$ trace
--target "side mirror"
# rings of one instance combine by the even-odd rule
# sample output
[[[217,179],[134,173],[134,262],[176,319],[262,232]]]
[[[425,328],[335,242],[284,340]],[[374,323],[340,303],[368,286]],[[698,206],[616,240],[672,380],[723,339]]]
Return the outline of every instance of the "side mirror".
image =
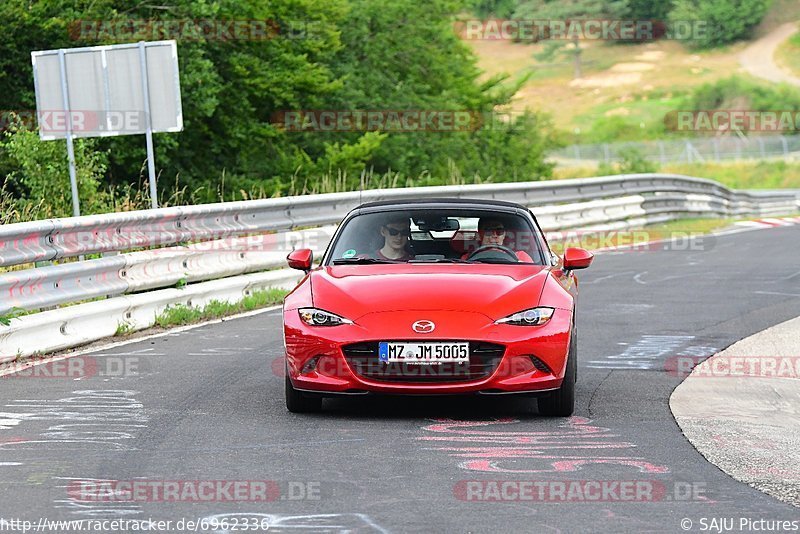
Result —
[[[289,267],[305,271],[310,271],[312,264],[312,260],[313,254],[311,249],[297,249],[288,254],[287,259]]]
[[[594,257],[592,253],[582,248],[567,248],[563,257],[563,269],[568,270],[583,269],[590,266]]]

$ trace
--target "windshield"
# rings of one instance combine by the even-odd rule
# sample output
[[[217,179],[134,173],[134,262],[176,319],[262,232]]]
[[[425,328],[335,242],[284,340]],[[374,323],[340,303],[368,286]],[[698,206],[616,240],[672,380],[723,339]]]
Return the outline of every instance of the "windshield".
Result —
[[[401,263],[461,263],[544,264],[544,255],[535,229],[526,218],[517,214],[485,210],[445,209],[437,210],[425,209],[409,210],[362,214],[349,219],[338,234],[326,265]]]

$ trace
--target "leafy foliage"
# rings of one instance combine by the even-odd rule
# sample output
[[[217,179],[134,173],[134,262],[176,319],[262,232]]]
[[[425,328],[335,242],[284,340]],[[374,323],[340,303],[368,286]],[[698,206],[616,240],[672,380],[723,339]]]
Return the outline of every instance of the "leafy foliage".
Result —
[[[527,0],[520,3],[514,15],[518,19],[558,20],[563,21],[576,20],[622,19],[628,11],[628,0]],[[539,61],[549,61],[562,56],[570,57],[573,61],[575,78],[580,78],[582,74],[582,50],[577,33],[574,39],[569,41],[558,39],[548,40],[543,51],[535,56]]]
[[[507,18],[512,16],[517,6],[519,0],[473,0],[471,7],[473,12],[479,17]]]
[[[0,139],[0,148],[7,153],[9,162],[15,169],[6,176],[6,186],[19,194],[15,202],[17,210],[24,212],[36,209],[41,217],[66,217],[72,215],[72,209],[68,165],[66,155],[66,140],[41,142],[37,133],[27,130],[24,126],[17,124],[11,126]],[[98,142],[94,139],[77,139],[74,143],[78,189],[83,209],[91,214],[108,206],[108,195],[101,190],[101,182],[107,166],[107,152],[97,149]],[[37,209],[40,204],[43,209]]]
[[[450,132],[287,132],[273,122],[276,113],[293,110],[404,110],[465,111],[488,116],[508,103],[521,82],[511,83],[501,77],[482,81],[473,53],[453,32],[452,19],[466,5],[460,0],[434,0],[422,3],[409,0],[169,0],[156,5],[115,0],[5,0],[0,6],[6,32],[0,46],[0,110],[30,110],[35,108],[30,51],[129,42],[110,31],[82,31],[94,21],[114,30],[123,21],[270,21],[279,31],[262,39],[221,39],[195,34],[177,35],[185,131],[155,135],[156,162],[162,203],[179,200],[200,202],[282,195],[299,190],[319,190],[322,179],[335,177],[345,189],[359,188],[361,173],[402,174],[407,182],[443,183],[455,176],[480,176],[482,180],[539,179],[551,174],[543,153],[555,144],[547,118],[530,111],[507,121],[491,121],[474,131]],[[83,212],[135,208],[146,195],[146,156],[143,136],[122,136],[77,142]],[[9,197],[29,205],[44,202],[52,215],[64,214],[70,202],[63,142],[40,142],[32,133],[10,132],[0,146],[0,178],[4,207]],[[155,33],[145,40],[177,37]]]
[[[640,151],[633,147],[627,147],[619,151],[620,160],[616,165],[603,162],[598,166],[597,175],[599,176],[621,174],[652,173],[658,172],[659,166],[657,163],[647,160]]]
[[[709,111],[721,109],[728,110],[773,111],[790,110],[800,110],[800,90],[784,84],[780,85],[769,85],[745,79],[738,76],[733,76],[728,78],[700,86],[688,97],[683,109]]]
[[[707,29],[705,35],[689,42],[700,48],[706,48],[723,45],[749,36],[751,31],[763,18],[772,0],[675,0],[674,7],[670,14],[670,19],[674,21],[704,21]]]
[[[670,12],[673,7],[674,0],[627,0],[628,8],[626,15],[627,18],[633,20],[643,20],[666,21]]]

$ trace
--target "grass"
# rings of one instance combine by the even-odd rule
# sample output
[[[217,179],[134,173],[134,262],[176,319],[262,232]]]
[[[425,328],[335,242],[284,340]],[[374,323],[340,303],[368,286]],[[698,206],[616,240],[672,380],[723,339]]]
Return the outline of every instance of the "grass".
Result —
[[[663,41],[639,44],[590,43],[584,48],[583,57],[586,63],[582,82],[574,82],[572,78],[572,66],[568,57],[555,61],[563,64],[543,66],[533,57],[544,45],[531,45],[502,41],[467,41],[478,58],[478,64],[487,77],[507,73],[513,81],[525,75],[530,76],[511,104],[512,109],[539,109],[550,113],[556,126],[571,133],[580,128],[582,137],[569,142],[592,142],[585,134],[591,130],[591,119],[599,114],[629,116],[634,124],[645,123],[648,130],[662,122],[664,109],[677,103],[672,99],[691,91],[694,87],[728,77],[739,70],[738,55],[747,43],[741,43],[708,51],[694,51],[675,41]]]
[[[516,110],[528,108],[550,112],[556,127],[575,136],[569,143],[603,142],[595,135],[600,129],[593,131],[592,124],[600,117],[620,116],[631,124],[632,136],[661,137],[664,114],[680,105],[680,96],[687,95],[695,88],[740,73],[739,54],[750,42],[744,41],[709,50],[694,50],[677,41],[664,40],[638,44],[583,42],[583,80],[574,82],[571,58],[563,56],[547,62],[539,62],[534,57],[545,45],[517,43],[506,40],[472,40],[465,43],[471,47],[486,78],[502,74],[508,75],[510,82],[529,76],[510,107]],[[800,3],[796,0],[773,0],[768,12],[753,33],[753,40],[762,36],[784,23],[800,19]],[[800,77],[800,37],[796,36],[779,49],[777,57]]]
[[[776,51],[775,56],[776,62],[782,67],[789,70],[795,76],[800,77],[800,33],[796,33],[780,45]]]
[[[169,306],[160,314],[156,316],[155,325],[162,328],[191,324],[237,314],[280,303],[289,291],[276,288],[267,288],[269,289],[255,291],[238,302],[232,303],[224,301],[213,300],[209,302],[202,308],[180,304]]]
[[[123,321],[118,323],[116,331],[114,335],[115,337],[124,336],[130,334],[133,330],[133,324],[127,321]]]
[[[4,315],[0,315],[0,326],[9,326],[12,320],[21,316],[25,314],[26,312],[20,308],[15,308],[10,309],[10,312]]]
[[[658,172],[678,174],[715,180],[732,189],[787,189],[800,188],[800,162],[788,162],[780,160],[758,161],[719,163],[674,164],[661,166]],[[567,179],[597,176],[599,170],[595,167],[566,167],[554,169],[554,179]]]
[[[715,180],[732,189],[771,189],[800,188],[800,162],[788,162],[779,160],[772,161],[737,162],[726,164],[713,163],[670,165],[662,167],[661,171],[670,173],[685,174]]]
[[[577,123],[591,125],[590,129],[581,131],[583,137],[578,137],[575,142],[589,141],[595,142],[638,141],[644,138],[660,138],[665,137],[665,116],[673,110],[679,109],[685,97],[683,92],[677,90],[656,94],[655,92],[630,94],[630,99],[624,103],[613,101],[600,104],[590,111],[582,114],[576,115],[573,120]],[[627,126],[623,129],[607,129],[601,121],[610,117],[619,117]],[[589,135],[588,139],[585,134]]]
[[[653,239],[664,239],[675,235],[694,234],[706,234],[726,227],[740,219],[722,218],[689,218],[687,219],[680,219],[645,227],[647,231],[651,234]]]

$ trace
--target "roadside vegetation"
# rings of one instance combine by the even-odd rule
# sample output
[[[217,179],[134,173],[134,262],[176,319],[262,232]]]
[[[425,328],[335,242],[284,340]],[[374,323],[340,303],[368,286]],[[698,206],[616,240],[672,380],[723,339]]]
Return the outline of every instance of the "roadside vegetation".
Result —
[[[790,71],[795,77],[800,77],[800,33],[795,33],[793,36],[780,45],[776,53],[775,59],[780,66]]]
[[[177,38],[185,131],[154,136],[161,205],[167,206],[375,188],[545,180],[564,176],[546,161],[551,150],[569,144],[681,137],[663,120],[671,111],[707,109],[800,109],[800,89],[770,85],[738,74],[738,55],[749,39],[800,15],[800,8],[791,0],[571,0],[565,3],[546,0],[384,0],[234,1],[171,0],[165,6],[109,0],[77,3],[67,0],[8,0],[0,4],[6,35],[0,45],[0,146],[0,224],[71,215],[65,142],[39,140],[33,123],[19,119],[35,109],[30,51],[129,42],[124,33],[84,31],[80,21],[106,21],[113,30],[126,21],[272,21],[283,31],[264,39],[227,39],[154,34],[152,38]],[[633,42],[515,42],[511,40],[463,40],[454,29],[457,21],[480,18],[708,20],[714,31],[704,40]],[[144,142],[142,135],[76,140],[76,154],[82,211],[86,214],[149,208]],[[398,110],[466,111],[485,117],[502,113],[505,120],[480,123],[471,131],[287,131],[275,117],[296,110]],[[649,167],[632,153],[629,166],[607,167],[605,173]],[[793,63],[799,54],[787,47],[784,56]]]
[[[232,303],[224,301],[212,300],[202,307],[193,307],[180,304],[167,307],[155,320],[155,326],[165,328],[196,323],[238,314],[269,306],[280,304],[288,293],[287,289],[269,288],[268,289],[255,291],[238,302]],[[118,330],[118,335],[125,335],[130,329]]]
[[[453,176],[515,180],[550,178],[550,166],[544,163],[545,153],[556,144],[547,118],[534,110],[514,116],[510,123],[481,125],[472,131],[381,132],[377,131],[286,131],[275,117],[282,112],[301,110],[395,110],[466,111],[480,116],[508,103],[519,85],[500,76],[483,80],[472,50],[453,32],[453,16],[466,5],[456,0],[325,0],[264,2],[260,0],[209,2],[198,0],[174,0],[166,6],[108,0],[76,4],[70,0],[8,0],[0,4],[6,35],[0,45],[0,110],[35,110],[30,51],[126,42],[110,32],[80,32],[80,21],[108,21],[155,20],[274,21],[282,31],[268,39],[210,39],[177,37],[185,131],[154,135],[162,203],[206,202],[268,197],[322,189],[322,181],[341,181],[351,190],[359,187],[363,170],[380,177],[390,173],[434,183],[445,183]],[[0,145],[0,171],[5,211],[15,211],[20,219],[36,214],[68,215],[69,191],[64,141],[43,141],[15,122],[12,111],[3,111]],[[140,136],[121,136],[78,143],[83,206],[86,213],[137,208],[147,192],[144,139]],[[42,169],[47,192],[57,192],[58,199],[48,196],[37,181]]]
[[[723,163],[676,164],[660,166],[651,162],[645,162],[647,167],[637,167],[628,162],[625,168],[618,164],[607,166],[557,168],[554,172],[554,179],[579,178],[602,175],[644,172],[654,172],[646,169],[655,169],[659,172],[679,174],[706,178],[717,181],[732,189],[800,189],[800,162],[778,161],[746,161]]]

